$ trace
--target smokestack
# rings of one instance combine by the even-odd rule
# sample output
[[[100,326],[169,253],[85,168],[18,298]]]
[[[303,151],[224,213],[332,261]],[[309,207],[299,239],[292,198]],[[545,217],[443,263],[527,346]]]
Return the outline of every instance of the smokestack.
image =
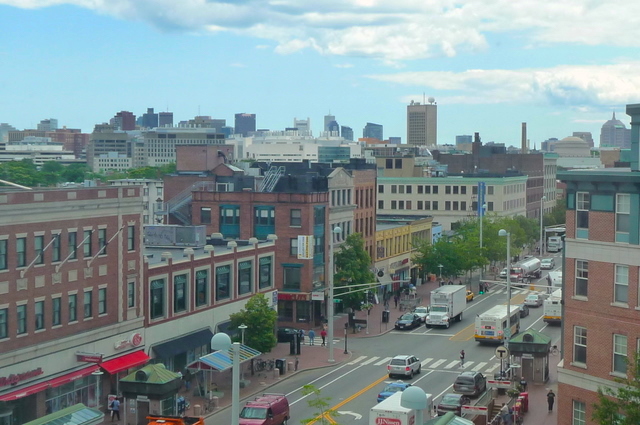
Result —
[[[522,124],[521,153],[528,153],[527,132],[527,126],[526,122],[523,122]]]
[[[630,165],[631,171],[640,171],[640,104],[631,104],[626,106],[626,112],[631,118],[631,158]]]

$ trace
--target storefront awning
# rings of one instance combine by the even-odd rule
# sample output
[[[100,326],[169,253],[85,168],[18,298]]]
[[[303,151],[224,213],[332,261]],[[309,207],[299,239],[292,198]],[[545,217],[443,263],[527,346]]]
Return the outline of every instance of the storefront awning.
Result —
[[[100,364],[100,367],[112,375],[121,371],[138,366],[146,364],[150,358],[143,350],[139,350],[107,361]]]
[[[84,404],[76,404],[76,405],[66,408],[30,422],[24,425],[94,425],[102,423],[104,419],[104,414],[98,410],[86,407]]]
[[[99,369],[96,365],[66,374],[56,378],[50,379],[49,381],[43,382],[26,387],[6,394],[0,395],[0,401],[10,401],[19,399],[42,391],[48,388],[54,388],[84,377],[89,375]]]
[[[199,362],[201,363],[202,369],[212,369],[220,371],[223,371],[231,368],[233,364],[231,348],[227,351],[219,351],[200,357]],[[240,361],[241,363],[245,361],[256,357],[262,354],[262,353],[245,345],[240,345]],[[190,365],[188,366],[191,368],[194,366]]]
[[[205,329],[153,346],[153,350],[158,357],[166,359],[170,358],[176,355],[198,347],[206,345],[208,347],[210,346],[210,342],[213,335],[210,329]]]

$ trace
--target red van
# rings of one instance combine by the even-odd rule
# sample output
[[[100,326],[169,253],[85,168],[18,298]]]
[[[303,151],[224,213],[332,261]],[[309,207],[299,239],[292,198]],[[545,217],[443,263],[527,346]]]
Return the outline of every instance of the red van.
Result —
[[[285,425],[290,417],[290,412],[288,400],[284,394],[266,393],[252,401],[247,402],[245,406],[240,413],[239,425]]]

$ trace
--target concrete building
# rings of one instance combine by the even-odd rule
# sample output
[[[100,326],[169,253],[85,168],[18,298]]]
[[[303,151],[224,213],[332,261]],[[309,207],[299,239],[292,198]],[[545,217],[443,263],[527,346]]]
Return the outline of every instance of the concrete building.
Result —
[[[154,167],[165,165],[176,162],[176,147],[182,145],[221,145],[225,143],[225,136],[210,128],[197,128],[172,127],[168,128],[157,128],[153,130],[142,133],[142,138],[144,165]]]
[[[173,127],[174,119],[173,112],[159,112],[158,115],[158,126],[161,127]]]
[[[105,373],[100,381],[101,394],[115,394],[117,374],[146,361],[144,328],[144,297],[142,291],[142,274],[143,262],[140,187],[118,188],[86,188],[0,192],[0,220],[3,224],[0,233],[0,403],[3,421],[22,424],[77,403],[106,410],[106,398],[96,399],[98,380],[92,374],[102,366]],[[121,367],[107,369],[105,363],[116,359]]]
[[[49,131],[54,131],[58,129],[58,120],[53,118],[49,118],[51,119],[45,119],[40,121],[37,126],[37,130],[46,132]]]
[[[412,101],[407,107],[407,144],[414,146],[423,146],[434,147],[438,144],[437,135],[437,105],[433,98],[429,98],[429,104],[422,104]]]
[[[627,361],[632,361],[639,347],[640,323],[638,316],[640,297],[638,282],[640,274],[640,195],[638,189],[640,182],[640,104],[627,105],[627,114],[631,116],[631,168],[621,169],[579,170],[560,172],[557,177],[567,185],[567,212],[565,245],[563,334],[562,345],[563,360],[558,369],[558,425],[580,424],[597,425],[592,416],[598,389],[604,387],[619,388],[616,378],[632,378],[627,368]]]
[[[147,112],[141,116],[141,127],[145,128],[150,129],[158,127],[159,121],[158,114],[154,112],[154,108],[147,108]]]
[[[136,116],[132,112],[128,111],[120,111],[110,120],[110,124],[114,126],[116,130],[131,131],[136,129]]]
[[[256,131],[256,114],[240,113],[235,114],[234,134],[240,134],[245,137],[249,136]]]
[[[55,142],[63,143],[63,150],[73,152],[75,158],[86,158],[86,149],[90,139],[90,134],[86,133],[82,133],[80,129],[71,129],[64,127],[64,128],[49,132],[46,132],[46,137],[50,137]]]
[[[380,141],[384,141],[383,134],[383,125],[367,122],[363,130],[363,138],[367,138],[376,139]]]
[[[305,119],[307,120],[294,118],[293,123],[293,128],[295,128],[301,136],[312,136],[312,134],[311,123],[310,118]]]
[[[612,119],[605,122],[601,128],[600,141],[600,147],[617,147],[625,149],[630,148],[630,144],[631,130],[626,128],[626,126],[619,120],[615,116],[615,112],[613,112]]]
[[[595,147],[593,138],[591,132],[573,132],[572,136],[577,137],[579,137],[588,143],[589,147],[591,148]]]
[[[351,141],[355,140],[354,137],[354,133],[352,128],[348,126],[341,126],[340,129],[340,135],[346,140],[351,140]]]
[[[164,218],[160,212],[164,203],[164,184],[163,180],[157,179],[118,179],[109,181],[110,186],[124,187],[137,186],[142,186],[142,225],[157,224],[164,224]]]

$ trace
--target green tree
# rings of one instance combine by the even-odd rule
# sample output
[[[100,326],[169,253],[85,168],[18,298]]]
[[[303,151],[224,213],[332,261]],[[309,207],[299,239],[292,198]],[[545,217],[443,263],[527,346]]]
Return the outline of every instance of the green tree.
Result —
[[[321,425],[339,425],[333,418],[339,414],[334,410],[330,409],[330,405],[331,397],[322,397],[320,389],[312,385],[308,384],[303,386],[302,392],[303,396],[310,396],[307,402],[309,407],[316,409],[313,417],[301,420],[300,423],[303,424],[315,423]]]
[[[601,425],[635,425],[640,424],[640,375],[638,366],[640,361],[640,356],[636,350],[632,361],[627,361],[627,369],[626,378],[616,378],[617,387],[598,387],[598,401],[593,406],[592,419]]]
[[[65,167],[61,163],[54,161],[47,161],[41,166],[39,171],[43,184],[47,186],[56,186],[56,184],[62,182],[62,173]]]
[[[65,182],[74,182],[79,183],[84,181],[86,175],[89,171],[89,167],[85,164],[79,164],[71,164],[63,168],[61,172],[62,176],[62,180]]]
[[[364,246],[364,241],[361,234],[357,233],[353,233],[347,237],[345,242],[341,245],[340,249],[335,255],[335,265],[337,271],[334,277],[334,283],[335,287],[369,284],[374,287],[375,276],[371,270],[372,265],[372,261]],[[335,296],[341,299],[345,307],[360,310],[362,305],[366,302],[365,290],[369,288],[365,286],[355,286],[351,288],[335,289]]]
[[[231,324],[231,329],[237,329],[242,324],[246,325],[245,336],[245,345],[255,349],[264,353],[269,352],[277,343],[274,331],[276,325],[277,315],[276,311],[270,308],[268,301],[264,294],[256,294],[247,301],[245,308],[230,316]],[[237,339],[238,342],[241,336],[239,332]]]
[[[566,199],[560,199],[556,201],[556,204],[550,213],[544,215],[543,222],[545,226],[553,226],[567,223],[566,222]]]
[[[17,184],[30,187],[36,187],[42,183],[41,176],[32,160],[28,159],[24,159],[19,161],[12,161],[0,164],[0,179],[8,181]]]

